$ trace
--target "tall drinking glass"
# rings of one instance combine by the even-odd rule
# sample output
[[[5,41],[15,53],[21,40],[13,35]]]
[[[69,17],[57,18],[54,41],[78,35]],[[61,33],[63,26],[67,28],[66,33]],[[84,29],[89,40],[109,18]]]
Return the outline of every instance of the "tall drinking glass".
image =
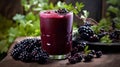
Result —
[[[73,17],[73,13],[71,12],[69,12],[65,14],[60,14],[55,12],[55,10],[44,10],[46,11],[41,11],[39,17],[40,15],[40,24],[41,36],[42,44],[42,48],[48,52],[52,58],[59,59],[65,58],[64,57],[65,55],[71,51],[72,45],[72,29]]]

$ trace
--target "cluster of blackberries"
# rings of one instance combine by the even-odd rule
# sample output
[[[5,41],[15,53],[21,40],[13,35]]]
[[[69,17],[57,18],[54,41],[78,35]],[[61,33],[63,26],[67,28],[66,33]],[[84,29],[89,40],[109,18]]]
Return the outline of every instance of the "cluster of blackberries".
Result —
[[[47,52],[44,51],[41,47],[41,40],[37,38],[27,38],[29,39],[25,39],[21,41],[16,44],[15,45],[13,48],[13,50],[11,52],[11,56],[16,60],[20,60],[24,62],[35,62],[42,63],[46,63],[49,58],[49,54],[48,56]]]
[[[87,46],[85,42],[77,43],[74,41],[73,42],[73,49],[72,50],[67,56],[69,63],[74,64],[82,61],[87,62],[91,61],[94,57],[99,58],[102,56],[102,52],[100,51],[96,51],[95,53],[95,50],[88,50],[89,52],[88,53],[84,51],[86,47]]]
[[[80,26],[78,30],[79,34],[80,34],[80,38],[86,41],[95,42],[99,41],[99,38],[93,31],[90,27],[89,25],[82,25],[84,26]]]
[[[59,9],[54,12],[61,14],[65,14],[68,13],[68,10],[64,8],[63,9]]]
[[[107,33],[104,29],[100,29],[100,33],[98,35],[99,39],[106,35],[110,36],[109,37],[112,41],[113,42],[119,42],[120,36],[120,30],[115,30],[108,32]]]
[[[120,30],[115,30],[111,33],[110,34],[110,39],[112,39],[119,40],[120,38]]]
[[[106,31],[104,29],[100,29],[100,31],[98,35],[99,39],[105,36],[106,35],[108,35],[108,32],[104,32]]]

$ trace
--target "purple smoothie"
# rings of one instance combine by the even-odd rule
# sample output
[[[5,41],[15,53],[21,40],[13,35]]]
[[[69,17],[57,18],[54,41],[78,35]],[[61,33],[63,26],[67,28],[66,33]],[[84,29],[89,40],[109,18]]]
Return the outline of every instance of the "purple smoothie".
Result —
[[[49,54],[54,55],[61,55],[66,54],[71,51],[72,45],[72,29],[73,17],[73,13],[71,12],[64,14],[59,14],[57,13],[53,10],[48,10],[40,12],[40,22],[41,36],[42,44],[42,48],[48,52]]]

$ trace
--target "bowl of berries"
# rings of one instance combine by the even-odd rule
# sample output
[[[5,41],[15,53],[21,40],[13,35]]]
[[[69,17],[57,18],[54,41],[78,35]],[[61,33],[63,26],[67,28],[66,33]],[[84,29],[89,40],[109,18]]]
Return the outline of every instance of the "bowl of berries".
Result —
[[[80,19],[82,19],[84,23],[84,24],[79,26],[76,31],[73,31],[73,39],[74,41],[79,43],[82,42],[86,42],[89,47],[96,50],[102,50],[104,52],[119,52],[120,46],[120,32],[119,28],[115,27],[115,23],[111,22],[108,22],[104,19],[99,22],[99,23],[94,20],[95,19],[90,18],[82,17],[84,18],[80,17]]]

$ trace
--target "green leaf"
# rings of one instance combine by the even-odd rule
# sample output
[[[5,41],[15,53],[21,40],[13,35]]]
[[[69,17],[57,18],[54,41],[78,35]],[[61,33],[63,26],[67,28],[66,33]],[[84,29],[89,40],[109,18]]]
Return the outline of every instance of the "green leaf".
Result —
[[[22,7],[23,6],[26,4],[27,4],[27,0],[21,0]]]
[[[7,42],[7,40],[4,40],[0,41],[0,53],[7,52],[8,49],[8,45],[6,44]]]
[[[25,18],[28,22],[30,20],[34,21],[36,19],[35,15],[31,12],[29,12],[25,17]]]
[[[80,13],[81,9],[85,6],[84,5],[81,1],[80,3],[76,2],[76,6],[75,6]]]
[[[13,20],[17,21],[24,20],[25,16],[20,14],[16,14],[13,18]]]
[[[69,11],[73,11],[74,7],[74,5],[73,7],[71,3],[67,5],[67,4],[64,5],[64,9],[65,8]]]
[[[57,7],[60,8],[64,8],[65,3],[64,3],[60,1],[57,2]]]
[[[117,4],[118,0],[107,0],[107,3],[114,5]]]
[[[86,55],[90,53],[92,51],[88,49],[89,47],[89,46],[85,46],[84,51]]]
[[[73,13],[76,15],[79,13],[76,9],[73,9]]]
[[[84,50],[85,53],[88,49],[89,47],[90,46],[86,46]]]
[[[107,35],[103,37],[100,39],[100,42],[105,43],[111,43],[112,41],[109,37],[109,35]]]
[[[50,9],[54,9],[54,7],[53,3],[50,3],[49,7]]]
[[[101,28],[96,25],[92,25],[94,26],[91,26],[91,28],[97,35],[99,33]]]
[[[91,51],[92,50],[87,50],[85,53],[86,55],[90,53]]]
[[[24,8],[26,12],[29,11],[29,10],[31,6],[32,5],[26,4],[25,3]]]
[[[117,15],[119,12],[119,8],[111,6],[109,6],[109,8],[107,10]]]

